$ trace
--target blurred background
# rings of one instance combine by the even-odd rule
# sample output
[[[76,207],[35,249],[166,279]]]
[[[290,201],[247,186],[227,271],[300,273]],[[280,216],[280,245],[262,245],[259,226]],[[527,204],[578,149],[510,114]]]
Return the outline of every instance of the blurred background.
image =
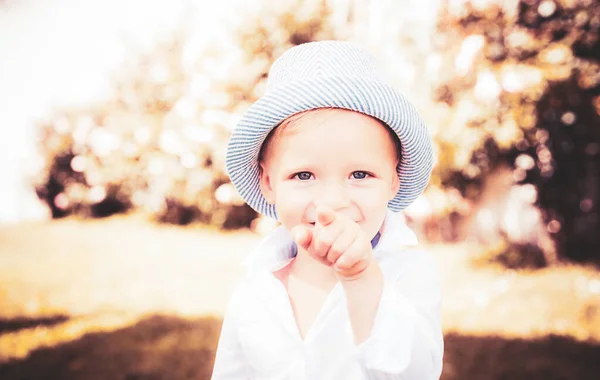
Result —
[[[314,40],[341,39],[361,43],[375,55],[393,84],[412,100],[430,124],[438,159],[429,188],[403,215],[438,264],[444,291],[443,322],[446,344],[443,379],[600,379],[600,3],[596,0],[292,0],[148,1],[0,0],[0,379],[209,379],[225,305],[243,269],[240,264],[250,248],[277,225],[245,206],[224,173],[224,149],[232,127],[250,104],[264,92],[267,72],[274,59],[291,46]]]

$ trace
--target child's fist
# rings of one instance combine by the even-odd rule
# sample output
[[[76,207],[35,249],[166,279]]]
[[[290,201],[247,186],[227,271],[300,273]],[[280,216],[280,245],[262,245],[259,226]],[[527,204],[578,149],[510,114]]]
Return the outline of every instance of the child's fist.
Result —
[[[296,243],[315,258],[326,265],[333,266],[341,280],[351,280],[359,277],[372,261],[372,251],[370,242],[358,224],[344,215],[326,207],[319,207],[316,211],[316,221],[314,227],[298,226],[292,230],[292,235]]]

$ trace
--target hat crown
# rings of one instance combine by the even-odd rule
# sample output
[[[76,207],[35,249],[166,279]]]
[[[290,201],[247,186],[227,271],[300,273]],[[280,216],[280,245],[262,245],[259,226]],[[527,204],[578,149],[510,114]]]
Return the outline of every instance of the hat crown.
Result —
[[[267,85],[267,91],[292,82],[302,81],[319,77],[359,77],[365,79],[380,80],[375,64],[375,60],[368,52],[353,44],[341,41],[320,41],[298,45],[288,50],[275,61],[269,73]]]

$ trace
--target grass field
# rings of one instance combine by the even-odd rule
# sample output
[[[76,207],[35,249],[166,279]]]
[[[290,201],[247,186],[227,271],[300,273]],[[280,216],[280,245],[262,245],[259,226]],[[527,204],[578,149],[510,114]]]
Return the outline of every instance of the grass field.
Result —
[[[230,293],[242,273],[240,264],[246,250],[259,242],[259,237],[249,232],[226,233],[195,226],[185,228],[151,224],[131,217],[120,217],[103,220],[83,221],[72,219],[2,228],[0,232],[0,380],[31,379],[209,379],[223,311]],[[471,257],[481,248],[467,245],[427,247],[437,262],[442,277],[444,295],[443,318],[446,346],[443,379],[600,379],[600,273],[594,269],[576,265],[556,267],[537,271],[508,271],[498,267],[475,265]]]

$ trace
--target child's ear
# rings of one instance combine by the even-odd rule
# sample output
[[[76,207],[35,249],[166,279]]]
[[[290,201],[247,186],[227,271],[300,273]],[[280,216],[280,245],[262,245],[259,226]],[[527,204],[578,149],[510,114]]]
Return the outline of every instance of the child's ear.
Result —
[[[399,176],[396,171],[395,175],[393,175],[390,190],[391,191],[390,196],[390,200],[394,198],[398,192],[400,187],[400,180]]]
[[[260,189],[263,195],[269,204],[274,204],[274,194],[269,174],[267,169],[263,163],[259,163]]]

